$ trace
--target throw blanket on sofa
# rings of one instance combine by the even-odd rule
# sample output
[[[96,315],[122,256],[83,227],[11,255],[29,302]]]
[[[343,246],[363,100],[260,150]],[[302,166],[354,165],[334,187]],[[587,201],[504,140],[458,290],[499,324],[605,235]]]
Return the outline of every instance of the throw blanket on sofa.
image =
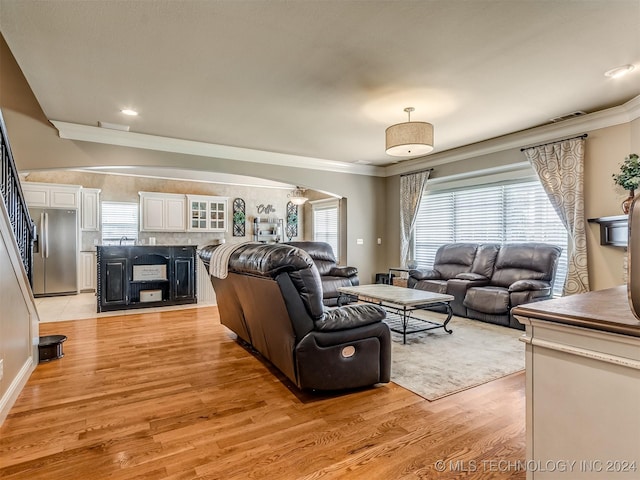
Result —
[[[244,242],[233,244],[222,244],[214,250],[211,256],[209,268],[210,276],[214,276],[218,278],[223,279],[228,276],[228,266],[229,260],[234,251],[244,245],[257,242],[246,241],[248,242]]]

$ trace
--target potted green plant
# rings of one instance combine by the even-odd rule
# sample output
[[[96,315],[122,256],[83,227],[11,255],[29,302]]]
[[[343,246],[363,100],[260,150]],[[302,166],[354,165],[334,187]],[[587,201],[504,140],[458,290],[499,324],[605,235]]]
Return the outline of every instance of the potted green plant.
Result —
[[[640,184],[640,159],[638,155],[633,153],[626,157],[620,167],[620,172],[612,175],[613,179],[616,184],[629,191],[629,197],[623,202],[622,207],[624,213],[627,214],[631,203],[635,195],[635,190]]]

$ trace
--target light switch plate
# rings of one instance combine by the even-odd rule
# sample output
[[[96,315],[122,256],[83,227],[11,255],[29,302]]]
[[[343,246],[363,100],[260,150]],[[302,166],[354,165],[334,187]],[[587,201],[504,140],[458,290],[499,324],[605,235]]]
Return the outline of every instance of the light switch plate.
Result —
[[[362,245],[364,244],[364,240],[360,238],[356,240],[356,244],[358,245]]]

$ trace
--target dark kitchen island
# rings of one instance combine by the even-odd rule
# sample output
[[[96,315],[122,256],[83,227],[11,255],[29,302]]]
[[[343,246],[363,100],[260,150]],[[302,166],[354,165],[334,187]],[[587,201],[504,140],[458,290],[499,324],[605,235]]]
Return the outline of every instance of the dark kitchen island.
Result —
[[[191,245],[187,246],[97,246],[97,312],[197,303],[196,288],[196,247]]]

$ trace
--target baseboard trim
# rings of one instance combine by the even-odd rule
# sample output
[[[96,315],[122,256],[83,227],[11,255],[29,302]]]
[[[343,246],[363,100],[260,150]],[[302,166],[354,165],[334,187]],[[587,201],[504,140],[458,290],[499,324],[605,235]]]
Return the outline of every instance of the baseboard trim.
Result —
[[[34,357],[29,357],[14,379],[6,392],[0,400],[0,426],[3,424],[10,411],[22,390],[26,384],[31,374],[35,370]]]

